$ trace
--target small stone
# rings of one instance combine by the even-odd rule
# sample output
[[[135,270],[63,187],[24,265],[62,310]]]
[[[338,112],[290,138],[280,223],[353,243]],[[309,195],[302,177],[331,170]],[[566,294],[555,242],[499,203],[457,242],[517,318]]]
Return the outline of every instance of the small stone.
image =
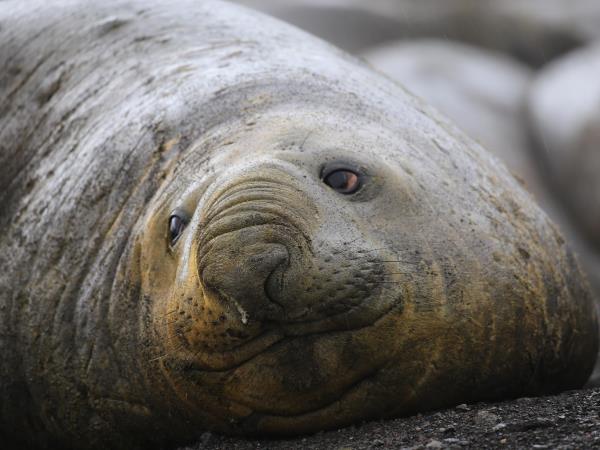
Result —
[[[474,419],[477,424],[484,425],[489,425],[496,424],[500,421],[500,417],[486,410],[482,410],[484,411],[480,411],[476,414]]]
[[[200,442],[204,445],[202,446],[207,446],[212,438],[212,434],[209,432],[204,432],[200,437]]]
[[[426,448],[430,448],[437,449],[443,448],[443,443],[437,440],[431,440],[426,446]]]
[[[510,426],[511,431],[520,431],[520,432],[533,430],[536,429],[552,427],[555,424],[552,420],[545,418],[538,417],[538,418],[521,422],[512,423]]]
[[[493,427],[492,430],[492,431],[496,432],[501,430],[505,428],[506,428],[507,425],[504,423],[499,423]]]
[[[470,411],[470,408],[465,404],[460,404],[456,406],[456,409],[460,411]]]
[[[504,438],[499,441],[501,444],[505,444],[507,443],[507,439],[505,438]]]
[[[373,447],[377,447],[384,446],[385,444],[385,442],[381,439],[374,439],[373,441],[372,439],[371,446]]]
[[[448,444],[452,444],[456,445],[465,446],[469,445],[469,441],[456,438],[447,438],[443,440]]]
[[[453,424],[451,424],[445,427],[439,428],[439,431],[442,433],[450,433],[455,431],[456,429],[455,425]]]

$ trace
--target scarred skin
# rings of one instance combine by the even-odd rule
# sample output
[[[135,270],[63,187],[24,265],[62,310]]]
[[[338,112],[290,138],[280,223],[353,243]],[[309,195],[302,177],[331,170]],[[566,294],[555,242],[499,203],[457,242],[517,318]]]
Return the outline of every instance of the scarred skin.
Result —
[[[585,382],[595,361],[597,324],[589,289],[559,232],[499,162],[399,86],[323,42],[266,17],[222,2],[179,1],[175,2],[0,2],[0,88],[3,101],[0,107],[0,352],[0,437],[7,445],[144,448],[185,443],[207,430],[239,434],[289,435],[312,432],[374,418],[400,416],[466,402],[538,394],[579,387]],[[329,171],[342,168],[360,175],[360,190],[346,196],[323,182]],[[168,226],[173,213],[185,218],[186,227],[174,243]]]

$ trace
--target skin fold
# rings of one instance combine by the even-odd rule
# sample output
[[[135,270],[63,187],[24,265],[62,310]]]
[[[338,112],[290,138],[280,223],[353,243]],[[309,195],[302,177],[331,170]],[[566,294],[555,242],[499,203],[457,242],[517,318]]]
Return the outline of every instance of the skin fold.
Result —
[[[242,8],[214,1],[141,2],[17,2],[0,2],[0,88],[3,102],[0,108],[0,351],[0,438],[14,447],[147,448],[187,443],[206,430],[243,435],[294,435],[375,418],[400,416],[466,402],[548,393],[580,387],[590,374],[597,351],[597,324],[589,289],[560,233],[501,163],[422,102],[352,57],[290,26]],[[331,174],[350,172],[359,189],[346,193],[332,187]]]

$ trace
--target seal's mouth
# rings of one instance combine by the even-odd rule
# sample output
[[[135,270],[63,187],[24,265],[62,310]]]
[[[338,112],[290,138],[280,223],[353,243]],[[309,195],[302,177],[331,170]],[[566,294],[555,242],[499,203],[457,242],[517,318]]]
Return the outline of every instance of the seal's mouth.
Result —
[[[267,331],[236,347],[228,350],[215,352],[211,351],[199,351],[181,361],[182,371],[186,373],[200,372],[224,372],[229,371],[249,361],[266,350],[284,339],[285,335],[279,331],[272,330]]]
[[[209,368],[195,360],[180,366],[179,383],[184,382],[184,391],[195,389],[212,391],[212,386],[216,384],[220,400],[237,412],[232,419],[236,428],[245,433],[252,432],[286,433],[285,423],[308,420],[306,431],[323,425],[321,414],[337,407],[338,413],[361,414],[365,400],[371,405],[380,402],[364,396],[372,387],[395,353],[394,344],[390,345],[389,351],[381,351],[381,342],[395,336],[396,316],[401,312],[392,308],[368,326],[294,336],[284,334],[283,330],[267,332],[234,350],[219,355],[218,367],[214,358]]]
[[[266,323],[264,331],[260,334],[246,341],[235,347],[226,350],[212,351],[198,351],[181,361],[183,372],[225,372],[230,371],[250,361],[270,348],[289,339],[335,332],[349,332],[376,326],[378,322],[394,311],[402,308],[402,302],[399,298],[395,301],[390,303],[384,308],[376,310],[360,305],[349,311],[320,320],[294,323]]]
[[[336,408],[336,413],[340,414],[341,405],[352,404],[354,396],[376,380],[383,368],[383,364],[378,364],[367,369],[359,370],[352,374],[346,373],[345,379],[338,386],[334,393],[322,396],[316,403],[296,407],[294,411],[286,412],[276,409],[256,407],[252,401],[245,401],[241,399],[233,400],[237,405],[254,410],[249,416],[231,420],[238,429],[243,430],[244,434],[258,435],[265,433],[280,435],[290,435],[289,427],[280,425],[293,422],[297,425],[307,421],[304,429],[295,429],[294,434],[300,434],[323,429],[323,421],[322,414],[328,414],[332,408]],[[187,376],[191,378],[201,380],[206,373],[191,367],[185,369]],[[368,419],[363,410],[365,405],[362,401],[358,407],[354,406],[346,409],[360,415],[359,419]],[[338,425],[350,424],[349,420],[341,420]],[[310,423],[317,419],[314,424]]]

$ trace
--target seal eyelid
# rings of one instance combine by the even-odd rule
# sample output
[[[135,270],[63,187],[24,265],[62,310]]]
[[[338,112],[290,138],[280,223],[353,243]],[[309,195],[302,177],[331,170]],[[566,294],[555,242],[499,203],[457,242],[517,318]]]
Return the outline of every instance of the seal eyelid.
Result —
[[[168,222],[168,236],[170,247],[174,246],[181,236],[183,232],[189,221],[188,215],[184,212],[180,210],[176,210],[171,213]]]
[[[363,183],[363,178],[359,171],[349,168],[341,166],[336,166],[323,170],[321,178],[323,182],[331,188],[340,193],[346,195],[353,194],[359,190]]]

